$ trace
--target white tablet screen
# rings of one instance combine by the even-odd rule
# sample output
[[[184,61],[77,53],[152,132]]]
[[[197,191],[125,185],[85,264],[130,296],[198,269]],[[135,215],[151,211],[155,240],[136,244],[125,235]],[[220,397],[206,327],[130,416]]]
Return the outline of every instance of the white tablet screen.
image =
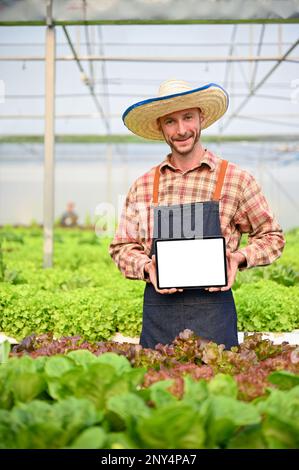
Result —
[[[156,240],[157,281],[159,289],[175,287],[212,287],[225,286],[227,282],[226,271],[225,243],[223,237],[217,237],[215,238],[192,239],[170,240]]]

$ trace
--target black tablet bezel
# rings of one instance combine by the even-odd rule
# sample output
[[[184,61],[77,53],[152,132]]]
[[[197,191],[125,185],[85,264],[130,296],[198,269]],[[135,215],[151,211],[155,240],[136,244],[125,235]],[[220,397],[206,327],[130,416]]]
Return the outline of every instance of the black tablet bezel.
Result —
[[[208,237],[194,238],[190,239],[189,237],[184,239],[180,238],[170,238],[172,239],[159,238],[154,240],[155,253],[156,259],[156,270],[157,286],[159,290],[175,288],[180,289],[194,289],[214,287],[227,287],[227,272],[226,253],[226,249],[225,238],[222,236],[206,236]],[[157,252],[158,254],[157,247],[157,243],[163,242],[168,241],[166,242],[177,241],[195,240],[198,239],[222,239],[223,243],[223,252],[225,280],[225,284],[210,285],[188,286],[178,286],[160,287],[159,278],[159,271],[158,264],[159,262]]]

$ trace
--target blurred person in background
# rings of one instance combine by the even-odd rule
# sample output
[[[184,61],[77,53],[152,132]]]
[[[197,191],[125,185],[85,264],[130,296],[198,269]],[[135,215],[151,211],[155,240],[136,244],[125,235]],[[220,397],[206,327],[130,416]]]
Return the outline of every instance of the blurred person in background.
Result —
[[[62,214],[60,221],[60,225],[64,227],[76,227],[78,224],[78,216],[76,212],[74,211],[75,205],[75,204],[71,201],[67,203],[66,211]]]

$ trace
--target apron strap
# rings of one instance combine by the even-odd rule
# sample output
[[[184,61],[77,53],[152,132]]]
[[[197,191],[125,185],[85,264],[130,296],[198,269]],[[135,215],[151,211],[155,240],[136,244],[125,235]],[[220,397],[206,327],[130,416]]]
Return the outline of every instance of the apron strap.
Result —
[[[227,167],[228,165],[228,161],[224,160],[221,161],[220,169],[216,185],[214,193],[212,199],[214,201],[216,201],[220,199],[222,188],[226,172]]]
[[[222,188],[226,172],[228,164],[228,161],[224,160],[222,160],[220,165],[220,169],[217,181],[215,190],[213,195],[212,200],[219,200],[221,195]],[[158,165],[155,170],[153,189],[153,205],[156,206],[158,205],[159,186],[160,172],[160,165]]]

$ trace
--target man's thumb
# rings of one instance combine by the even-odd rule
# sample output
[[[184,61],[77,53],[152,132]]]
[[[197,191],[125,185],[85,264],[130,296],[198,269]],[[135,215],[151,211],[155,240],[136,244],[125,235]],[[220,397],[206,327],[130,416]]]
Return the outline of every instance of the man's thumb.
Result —
[[[152,255],[152,261],[155,266],[156,263],[156,256],[154,255]]]

